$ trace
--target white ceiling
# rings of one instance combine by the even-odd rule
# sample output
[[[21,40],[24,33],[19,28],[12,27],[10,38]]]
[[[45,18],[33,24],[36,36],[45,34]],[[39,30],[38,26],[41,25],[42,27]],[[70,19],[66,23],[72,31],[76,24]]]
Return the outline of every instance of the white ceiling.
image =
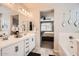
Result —
[[[51,7],[53,5],[50,3],[28,3],[24,4],[24,5],[31,9],[41,9],[42,8]]]
[[[23,4],[26,8],[27,7],[33,10],[34,9],[41,9],[52,8],[56,6],[75,6],[75,5],[79,6],[79,4],[77,3],[25,3]]]

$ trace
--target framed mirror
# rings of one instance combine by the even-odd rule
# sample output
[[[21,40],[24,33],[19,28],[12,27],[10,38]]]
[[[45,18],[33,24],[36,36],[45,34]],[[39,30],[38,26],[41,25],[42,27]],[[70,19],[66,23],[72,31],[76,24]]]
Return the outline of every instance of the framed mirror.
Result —
[[[18,27],[19,23],[19,15],[13,15],[12,18],[12,22],[13,26],[14,26]]]
[[[19,26],[18,28],[19,24],[19,15],[17,14],[13,15],[11,15],[11,34],[13,34],[17,31],[19,31]]]

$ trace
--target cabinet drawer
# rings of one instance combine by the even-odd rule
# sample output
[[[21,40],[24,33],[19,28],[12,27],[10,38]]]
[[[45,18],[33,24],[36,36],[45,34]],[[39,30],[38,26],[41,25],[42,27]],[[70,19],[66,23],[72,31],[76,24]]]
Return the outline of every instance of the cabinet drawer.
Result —
[[[24,41],[20,41],[22,42],[19,42],[10,46],[7,47],[2,49],[2,55],[5,56],[20,56],[24,55]]]
[[[25,42],[29,42],[29,39],[26,39]]]
[[[26,51],[25,52],[25,56],[26,56],[31,52],[28,50]]]
[[[26,48],[25,49],[29,48],[29,45],[28,45],[24,47]]]
[[[29,42],[25,42],[25,45],[29,45]]]

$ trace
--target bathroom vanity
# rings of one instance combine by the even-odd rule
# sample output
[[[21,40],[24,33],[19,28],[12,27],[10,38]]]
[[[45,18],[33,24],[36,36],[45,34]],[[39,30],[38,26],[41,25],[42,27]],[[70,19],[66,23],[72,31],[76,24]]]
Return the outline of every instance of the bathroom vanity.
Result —
[[[9,40],[4,40],[0,39],[0,55],[3,56],[25,56],[29,54],[35,47],[35,34],[32,32],[28,33],[26,34],[28,35],[24,35],[20,38],[16,38],[13,36],[11,36],[7,39]]]

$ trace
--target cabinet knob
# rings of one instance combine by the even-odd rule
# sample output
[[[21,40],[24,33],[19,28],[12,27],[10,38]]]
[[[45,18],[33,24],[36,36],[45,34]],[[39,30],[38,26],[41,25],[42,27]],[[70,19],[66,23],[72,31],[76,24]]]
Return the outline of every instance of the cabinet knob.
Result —
[[[73,39],[73,37],[71,36],[69,36],[69,39]]]
[[[30,43],[28,42],[27,42],[26,45]]]
[[[73,48],[73,46],[70,47]]]
[[[18,50],[18,46],[15,47],[15,52],[18,52],[19,48]]]

